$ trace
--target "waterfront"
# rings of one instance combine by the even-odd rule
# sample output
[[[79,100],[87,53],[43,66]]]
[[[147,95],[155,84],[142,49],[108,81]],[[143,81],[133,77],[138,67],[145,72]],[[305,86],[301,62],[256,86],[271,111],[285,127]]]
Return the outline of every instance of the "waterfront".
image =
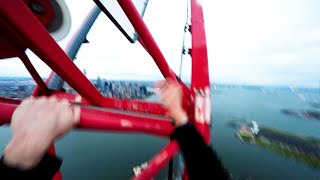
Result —
[[[122,99],[145,99],[154,94],[152,90],[153,83],[146,81],[110,81],[99,77],[94,80],[90,79],[93,85],[106,97],[110,97]],[[30,96],[35,86],[35,83],[32,78],[26,77],[0,77],[0,96],[4,97],[22,99],[26,97]],[[71,88],[67,83],[64,83],[63,88],[67,93],[76,93],[76,91]]]
[[[239,141],[235,135],[236,130],[228,127],[227,122],[234,117],[240,117],[249,121],[255,121],[259,124],[302,136],[307,137],[315,137],[320,138],[320,123],[317,121],[307,121],[303,119],[290,116],[281,113],[280,108],[297,109],[307,109],[311,108],[315,110],[319,110],[311,107],[306,102],[301,100],[297,94],[292,91],[275,87],[272,89],[274,93],[264,93],[258,88],[254,89],[234,88],[226,88],[222,90],[220,94],[213,94],[212,100],[213,116],[213,122],[212,141],[215,148],[225,165],[237,179],[244,179],[250,177],[253,179],[264,180],[277,179],[275,180],[290,179],[310,179],[315,180],[320,179],[320,170],[309,166],[301,162],[286,158],[264,148]],[[319,93],[316,91],[312,92],[304,93],[306,99],[310,99],[319,98]]]
[[[240,124],[239,130],[237,133],[238,138],[242,141],[248,143],[259,146],[274,152],[286,158],[292,158],[293,160],[300,161],[305,164],[318,169],[320,168],[320,139],[313,137],[304,137],[282,131],[272,128],[261,126],[259,127],[255,121],[251,123]]]
[[[274,128],[304,137],[313,137],[320,138],[320,125],[319,121],[307,121],[299,117],[289,116],[285,114],[281,113],[281,109],[294,109],[303,110],[308,109],[316,111],[320,111],[320,109],[312,106],[307,102],[320,99],[320,95],[317,90],[313,91],[302,91],[307,101],[302,101],[298,94],[287,89],[275,87],[269,89],[267,93],[259,87],[251,88],[244,88],[240,86],[217,86],[217,93],[212,91],[212,143],[223,163],[236,179],[278,180],[287,179],[301,179],[316,180],[320,179],[320,170],[309,166],[301,162],[281,156],[271,151],[258,146],[241,142],[235,136],[236,130],[228,127],[227,122],[234,117],[238,117],[252,121],[256,121],[258,124]],[[132,168],[148,160],[165,145],[168,141],[164,139],[138,134],[133,135],[96,132],[74,131],[56,143],[57,152],[64,160],[62,167],[62,174],[65,179],[77,179],[81,180],[92,179],[128,179],[132,174]],[[9,129],[6,127],[0,127],[0,147],[1,153],[10,137]],[[158,100],[153,95],[149,100]],[[164,172],[160,176],[165,177]]]

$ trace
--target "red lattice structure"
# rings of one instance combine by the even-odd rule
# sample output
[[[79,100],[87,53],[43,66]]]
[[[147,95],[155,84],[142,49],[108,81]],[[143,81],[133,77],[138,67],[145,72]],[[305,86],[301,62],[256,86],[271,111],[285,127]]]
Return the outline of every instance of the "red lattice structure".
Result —
[[[27,6],[32,0],[0,0],[0,59],[15,57],[19,57],[37,84],[33,92],[32,96],[55,96],[68,99],[72,103],[81,104],[81,116],[79,125],[76,128],[92,130],[140,133],[168,138],[174,128],[166,115],[166,111],[160,104],[140,101],[138,100],[124,100],[104,97],[76,66],[50,35],[44,27],[55,14],[50,6],[50,0],[33,0],[43,5],[49,10],[49,15],[44,17],[34,15]],[[118,0],[119,4],[132,24],[138,34],[140,43],[152,57],[162,74],[165,78],[169,77],[177,81],[181,86],[183,90],[183,107],[187,111],[190,120],[202,134],[208,144],[210,140],[210,88],[208,62],[206,41],[203,12],[200,0],[191,0],[191,20],[192,50],[190,54],[192,57],[192,70],[191,87],[190,89],[176,76],[167,63],[163,55],[141,17],[130,0]],[[29,49],[34,53],[60,77],[80,94],[71,94],[60,91],[49,89],[47,85],[51,78],[53,72],[46,82],[42,80],[25,53],[25,49]],[[178,144],[173,140],[148,162],[148,166],[137,176],[132,179],[150,179],[156,175],[173,157],[179,150]],[[0,97],[0,125],[9,123],[13,112],[17,106],[21,101],[19,100]],[[59,171],[53,179],[57,180],[63,179]],[[49,149],[50,153],[54,153],[54,145]],[[125,111],[111,111],[110,108],[123,110]]]

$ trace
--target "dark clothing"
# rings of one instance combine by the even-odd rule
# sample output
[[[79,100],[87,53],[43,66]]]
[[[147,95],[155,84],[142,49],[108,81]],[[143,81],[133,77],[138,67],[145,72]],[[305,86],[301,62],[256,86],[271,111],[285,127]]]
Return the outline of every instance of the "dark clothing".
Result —
[[[8,166],[3,163],[3,158],[1,158],[0,167],[0,179],[3,180],[18,180],[22,179],[39,180],[48,180],[52,179],[61,166],[62,161],[56,157],[52,155],[46,154],[40,162],[35,168],[28,170],[21,170],[17,168]]]
[[[190,180],[201,179],[228,179],[228,174],[223,167],[220,161],[214,151],[208,146],[205,143],[199,132],[190,124],[187,124],[176,128],[173,133],[171,138],[176,139],[179,145],[185,160],[188,176]],[[52,179],[55,174],[59,169],[61,165],[61,161],[56,157],[47,154],[41,161],[38,166],[30,170],[23,171],[13,167],[9,167],[4,164],[2,158],[0,164],[0,179],[40,179],[44,180],[48,179]]]
[[[202,137],[199,132],[195,129],[196,128],[189,123],[187,124],[176,128],[171,136],[172,138],[177,140],[178,143],[184,158],[188,176],[190,180],[218,179],[221,180],[229,179],[229,175],[222,165],[221,161],[218,158],[216,154],[204,141]]]

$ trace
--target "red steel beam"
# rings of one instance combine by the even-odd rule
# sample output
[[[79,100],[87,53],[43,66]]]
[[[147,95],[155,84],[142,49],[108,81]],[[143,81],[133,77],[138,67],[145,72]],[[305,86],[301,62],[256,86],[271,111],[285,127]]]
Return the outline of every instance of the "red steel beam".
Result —
[[[206,40],[205,29],[203,12],[201,2],[198,0],[191,0],[191,17],[192,15],[191,22],[192,24],[191,29],[193,33],[192,36],[192,80],[191,78],[192,87],[204,89],[208,87],[210,84],[209,75],[208,60],[207,49]],[[202,69],[197,69],[200,68]]]
[[[208,144],[210,140],[210,130],[209,126],[210,122],[210,114],[211,110],[210,103],[211,103],[210,96],[210,86],[209,75],[208,60],[206,39],[205,30],[204,18],[203,13],[202,4],[200,0],[191,0],[191,18],[192,44],[192,50],[191,54],[192,58],[192,74],[191,83],[192,95],[195,99],[194,109],[194,118],[196,127],[200,131],[204,138]]]
[[[125,132],[138,133],[144,133],[164,137],[168,137],[173,131],[174,127],[169,120],[152,116],[147,116],[135,114],[128,114],[105,110],[106,109],[95,107],[87,107],[81,106],[81,116],[79,125],[76,127],[78,128],[90,130],[109,131]],[[16,104],[12,104],[0,102],[0,125],[10,122],[12,114],[17,106]]]
[[[175,77],[159,48],[144,22],[131,0],[118,0],[119,4],[137,32],[142,41],[145,46],[145,47],[152,57],[159,68],[164,77],[169,77],[173,79],[175,79]]]
[[[156,42],[155,41],[147,27],[139,13],[135,7],[131,0],[118,0],[118,2],[121,7],[127,16],[139,36],[139,41],[141,44],[151,56],[154,60],[155,62],[162,74],[165,78],[169,77],[176,81],[177,81],[175,74],[173,72],[169,66]],[[185,93],[186,93],[184,97],[183,96],[184,102],[184,106],[186,109],[189,105],[188,103],[190,99],[190,93],[184,89]]]
[[[34,52],[60,76],[78,92],[93,104],[99,105],[103,104],[102,96],[94,87],[87,78],[85,78],[81,72],[70,60],[63,51],[49,35],[21,0],[17,1],[12,1],[0,0],[0,17],[13,27],[11,29],[16,29],[15,34],[25,40],[25,44]],[[207,55],[202,8],[200,2],[192,0],[192,30],[193,34],[192,51],[193,62],[192,71],[192,89],[195,89],[194,95],[195,99],[198,90],[205,90],[209,85]],[[148,133],[154,133],[160,135],[168,135],[172,130],[167,127],[170,123],[163,124],[163,128],[159,130],[158,123],[156,132],[147,127],[151,125],[143,121],[134,126],[136,119],[144,119],[141,117],[134,117],[131,115],[126,115],[108,112],[103,112],[91,109],[84,109],[79,127],[101,128],[105,130],[118,130],[131,131],[135,132],[140,131]],[[147,28],[130,0],[118,0],[119,3],[135,28],[146,46],[148,51],[155,61],[163,75],[175,79],[173,72],[172,72]],[[1,103],[0,106],[2,110],[0,116],[0,123],[7,123],[11,117],[15,107],[11,104],[5,104]],[[101,118],[108,118],[113,121],[101,121]],[[93,118],[99,118],[99,121],[91,122]],[[205,71],[200,74],[198,67]],[[124,121],[118,121],[125,116]],[[33,36],[36,31],[38,36]],[[33,27],[28,25],[33,23]],[[200,121],[195,118],[196,122]],[[203,129],[199,131],[203,132]]]
[[[97,105],[101,105],[102,96],[99,92],[93,85],[82,73],[74,64],[71,60],[49,34],[46,30],[33,14],[22,0],[9,1],[5,0],[0,0],[0,20],[3,21],[11,27],[7,28],[12,30],[10,33],[14,34],[24,41],[20,43],[22,43],[31,50],[44,62],[63,79],[80,94],[93,104]]]
[[[143,133],[160,136],[167,137],[171,134],[174,128],[170,121],[168,120],[152,117],[133,115],[104,111],[93,109],[86,108],[82,108],[81,117],[80,123],[78,127],[81,128],[96,130],[104,130],[113,131],[128,132]]]
[[[147,113],[159,115],[167,115],[167,110],[164,108],[163,108],[161,104],[155,103],[129,99],[123,100],[112,98],[104,98],[103,105],[103,107],[120,109],[124,110],[140,112],[145,113]]]
[[[0,102],[2,103],[13,104],[17,105],[20,104],[21,101],[17,99],[13,99],[4,97],[0,97]]]
[[[144,23],[142,19],[131,1],[132,0],[118,0],[118,2],[132,24],[141,39],[140,42],[141,44],[153,58],[155,62],[159,68],[165,78],[169,77],[175,80],[176,80],[176,77],[173,72],[172,72],[165,59],[153,38],[147,27]],[[190,92],[189,94],[185,93],[183,99],[183,105],[186,110],[190,110],[189,105],[194,105],[194,104],[192,100]],[[151,166],[150,170],[153,171],[153,169]],[[186,88],[183,88],[184,92],[185,92]],[[151,178],[148,175],[149,179]],[[186,95],[188,95],[187,97],[186,99]]]
[[[44,86],[40,84],[42,83],[41,82],[39,83],[36,81],[37,84],[32,93],[32,96],[37,96],[41,95],[42,88],[40,88]],[[56,154],[55,147],[53,143],[49,148],[48,153],[50,153],[50,154],[55,156]],[[55,175],[53,178],[53,180],[62,180],[62,175],[60,169]],[[47,86],[54,74],[54,72],[51,72],[51,73],[45,82],[45,87],[47,87]],[[49,92],[45,93],[42,92],[42,93],[46,95],[50,95],[50,90],[48,89]],[[32,65],[30,61],[29,61],[31,65]],[[25,56],[27,56],[26,53]],[[42,80],[41,77],[40,79]]]
[[[36,92],[36,94],[34,93],[32,94],[34,95],[38,94],[49,95],[50,93],[50,91],[45,83],[41,78],[32,64],[28,57],[25,53],[22,53],[19,57],[29,72],[31,76],[32,76],[34,80],[37,84],[35,92]]]
[[[81,118],[79,123],[78,128],[94,130],[104,130],[127,132],[136,132],[149,134],[154,135],[167,137],[171,134],[174,128],[170,122],[160,119],[151,118],[143,117],[121,114],[93,109],[87,108],[81,108]],[[148,166],[140,175],[133,179],[142,179],[140,180],[150,179],[158,174],[159,172],[168,162],[179,150],[179,148],[176,141],[172,141],[153,158],[149,161]],[[0,109],[3,109],[0,112],[0,125],[5,123],[9,123],[12,115],[17,105],[15,104],[9,104],[0,102]],[[54,154],[54,148],[50,146],[50,152]],[[61,173],[57,176],[61,178]]]
[[[34,89],[32,93],[32,96],[37,96],[37,94],[40,94],[40,88],[38,84],[37,84]],[[54,72],[52,71],[49,76],[46,80],[45,82],[46,86],[47,86],[54,74]],[[50,93],[51,95],[51,90]]]
[[[186,83],[183,83],[180,79],[178,80],[180,85],[182,88],[183,92],[187,98],[190,103],[191,100],[191,94],[190,89],[184,84]],[[145,45],[141,39],[142,38],[138,38],[138,40],[142,47],[150,54],[147,49]],[[174,79],[176,79],[180,78],[171,70],[174,74],[176,78]]]
[[[145,113],[157,115],[166,115],[167,113],[166,109],[162,107],[162,105],[157,103],[151,102],[147,102],[138,100],[126,99],[122,99],[110,98],[104,97],[103,100],[102,107],[110,108],[129,111]],[[91,104],[85,99],[80,96],[81,95],[67,93],[58,91],[52,91],[51,95],[53,95],[59,98],[60,99],[65,98],[63,99],[67,99],[72,103],[77,103],[89,105]]]
[[[4,103],[0,102],[0,110],[1,108],[0,115],[0,125],[2,125],[10,122],[11,118],[16,106],[18,106],[14,104]],[[0,99],[0,100],[4,100],[2,99]]]
[[[52,76],[50,75],[47,81],[48,82],[43,82],[43,81],[32,64],[28,57],[25,53],[24,53],[19,56],[19,57],[24,64],[27,69],[37,84],[32,93],[32,97],[33,96],[47,95],[46,96],[50,95],[50,91],[47,86],[47,85],[49,81]],[[53,178],[53,180],[62,180],[62,175],[60,169],[55,175]],[[52,144],[49,149],[48,151],[50,154],[55,156],[56,154],[55,148],[54,144]]]
[[[142,171],[137,177],[133,177],[132,180],[147,180],[151,179],[157,175],[160,171],[173,157],[179,150],[179,147],[176,141],[172,141],[155,156],[148,162],[148,164],[147,168]]]

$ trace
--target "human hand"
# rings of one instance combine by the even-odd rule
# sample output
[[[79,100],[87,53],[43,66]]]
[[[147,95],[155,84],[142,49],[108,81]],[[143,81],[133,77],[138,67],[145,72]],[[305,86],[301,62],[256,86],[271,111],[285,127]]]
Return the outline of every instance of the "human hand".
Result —
[[[41,97],[39,98],[32,98],[24,100],[17,108],[13,114],[11,122],[11,127],[13,134],[12,139],[6,147],[4,155],[4,162],[8,165],[24,169],[32,168],[38,164],[54,140],[67,132],[80,121],[80,107],[76,107],[70,106],[68,100],[59,100],[54,97],[46,98],[48,97]]]
[[[166,78],[168,79],[159,82],[154,86],[159,89],[159,94],[158,94],[163,104],[167,109],[170,117],[172,117],[176,126],[180,126],[185,124],[188,122],[188,118],[182,106],[182,91],[179,84],[169,78]]]

